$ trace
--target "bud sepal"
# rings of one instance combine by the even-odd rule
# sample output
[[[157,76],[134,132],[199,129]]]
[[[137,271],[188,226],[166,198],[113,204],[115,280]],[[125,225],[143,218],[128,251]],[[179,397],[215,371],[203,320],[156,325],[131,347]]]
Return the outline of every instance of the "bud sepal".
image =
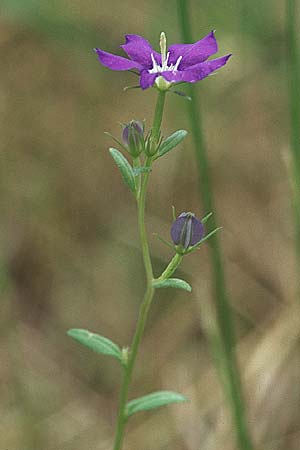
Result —
[[[128,152],[132,155],[133,158],[137,158],[145,149],[144,129],[144,125],[141,121],[132,120],[128,123],[123,125],[123,129],[122,136],[123,143]]]

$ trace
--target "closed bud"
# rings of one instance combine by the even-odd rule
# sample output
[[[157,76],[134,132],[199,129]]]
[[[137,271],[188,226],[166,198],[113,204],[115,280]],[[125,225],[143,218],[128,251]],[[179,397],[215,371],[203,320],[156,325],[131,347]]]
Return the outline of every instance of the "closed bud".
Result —
[[[177,245],[186,250],[190,247],[200,242],[203,238],[205,234],[204,226],[200,220],[196,218],[194,214],[190,212],[182,212],[176,219],[173,223],[171,229],[171,237],[175,245]]]
[[[147,156],[154,156],[158,151],[161,142],[161,138],[160,135],[158,139],[153,136],[152,130],[150,130],[146,138],[145,147],[145,152]]]
[[[144,132],[144,128],[142,123],[138,121],[133,120],[124,126],[123,131],[122,138],[124,143],[131,155],[135,158],[141,154],[145,147]]]

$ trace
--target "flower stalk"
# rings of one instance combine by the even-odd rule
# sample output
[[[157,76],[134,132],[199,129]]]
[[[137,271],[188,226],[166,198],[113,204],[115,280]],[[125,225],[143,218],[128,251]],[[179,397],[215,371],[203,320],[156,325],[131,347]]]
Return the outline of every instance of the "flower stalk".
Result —
[[[138,224],[139,233],[146,278],[147,288],[140,309],[136,328],[129,354],[128,362],[127,366],[123,367],[123,379],[121,388],[118,417],[117,422],[114,450],[121,450],[124,435],[125,427],[127,419],[125,410],[133,371],[138,351],[146,323],[148,314],[152,301],[155,289],[152,285],[153,277],[153,271],[146,230],[145,221],[145,211],[146,197],[150,171],[146,171],[143,176],[140,192],[137,196]],[[159,91],[153,121],[153,137],[158,143],[163,114],[166,92]],[[145,163],[145,167],[151,169],[152,163],[152,157],[147,157]]]

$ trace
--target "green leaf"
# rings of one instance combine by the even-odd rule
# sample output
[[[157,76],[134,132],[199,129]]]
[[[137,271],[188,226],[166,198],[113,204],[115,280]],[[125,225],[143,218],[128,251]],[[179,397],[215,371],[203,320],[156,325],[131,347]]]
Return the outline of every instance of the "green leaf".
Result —
[[[188,96],[185,92],[174,90],[170,90],[170,92],[171,92],[182,97],[187,100],[190,101],[192,100],[191,96]]]
[[[173,245],[167,241],[158,234],[157,233],[153,233],[153,235],[157,237],[161,242],[173,250],[174,250],[174,245]]]
[[[187,134],[187,130],[178,130],[164,140],[159,148],[158,154],[155,159],[160,157],[164,155],[174,148],[175,147],[185,138]]]
[[[213,230],[203,238],[203,239],[193,246],[188,248],[185,252],[185,254],[191,253],[192,252],[198,248],[207,240],[220,230],[223,228],[221,227],[219,227]]]
[[[136,192],[134,177],[134,173],[132,168],[125,157],[122,154],[122,153],[117,150],[113,148],[110,148],[109,151],[111,155],[116,163],[121,173],[122,177],[124,181],[132,192],[133,193],[135,194]]]
[[[126,413],[127,417],[128,417],[140,411],[149,410],[157,408],[171,403],[175,403],[187,401],[186,397],[182,395],[175,392],[169,391],[158,391],[142,397],[132,400],[126,404]]]
[[[87,330],[83,329],[69,329],[67,334],[84,345],[95,351],[97,353],[108,355],[116,358],[121,361],[122,359],[122,351],[117,345],[107,338],[91,332]]]
[[[210,218],[213,214],[214,213],[210,212],[201,219],[202,224],[205,224]]]
[[[192,291],[192,287],[185,281],[180,279],[174,278],[168,278],[170,279],[162,280],[154,280],[153,283],[153,287],[156,288],[170,288],[168,287],[182,289],[187,291],[190,292]]]

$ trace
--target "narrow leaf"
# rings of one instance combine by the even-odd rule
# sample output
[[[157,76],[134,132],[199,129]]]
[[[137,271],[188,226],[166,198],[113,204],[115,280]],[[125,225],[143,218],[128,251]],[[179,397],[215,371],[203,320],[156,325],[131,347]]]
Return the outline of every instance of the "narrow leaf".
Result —
[[[209,213],[201,219],[202,224],[205,224],[210,218],[213,214],[211,211],[210,213]]]
[[[124,93],[125,92],[132,89],[139,89],[141,88],[140,85],[135,85],[133,86],[127,86],[123,88]]]
[[[116,358],[121,361],[122,359],[122,354],[121,350],[117,345],[107,338],[90,332],[88,330],[80,329],[70,329],[67,334],[84,345],[88,347],[98,353],[107,355],[112,356]]]
[[[172,215],[174,222],[176,219],[176,215],[177,217],[176,213],[176,209],[174,205],[172,205]]]
[[[171,135],[163,141],[159,149],[158,154],[155,159],[164,155],[174,148],[175,147],[186,137],[187,133],[187,131],[183,130],[178,130]]]
[[[170,279],[162,280],[157,280],[153,281],[153,287],[156,288],[177,288],[185,290],[189,292],[193,291],[192,290],[192,287],[185,281],[180,279],[174,278],[168,278]]]
[[[157,233],[153,233],[153,235],[157,237],[161,242],[173,250],[174,250],[174,245],[173,245],[167,241],[158,234]]]
[[[208,234],[199,242],[193,246],[188,248],[189,249],[185,251],[185,254],[191,253],[193,251],[198,248],[207,240],[220,230],[223,228],[221,227],[219,227],[213,230]]]
[[[111,155],[116,163],[121,173],[122,177],[124,181],[132,192],[135,194],[135,187],[134,174],[133,170],[131,166],[128,162],[126,158],[122,155],[122,153],[117,150],[113,148],[110,148],[109,151]]]
[[[182,395],[175,392],[169,391],[159,391],[133,400],[127,403],[126,408],[126,413],[127,417],[128,417],[140,411],[154,409],[171,403],[175,403],[187,401],[186,397]]]
[[[127,148],[122,144],[124,143],[122,143],[110,133],[108,132],[104,132],[105,135],[108,136],[118,144],[124,151],[128,152],[128,148]]]
[[[185,92],[174,90],[169,91],[180,96],[189,101],[193,100],[192,99],[190,95],[189,97]]]

